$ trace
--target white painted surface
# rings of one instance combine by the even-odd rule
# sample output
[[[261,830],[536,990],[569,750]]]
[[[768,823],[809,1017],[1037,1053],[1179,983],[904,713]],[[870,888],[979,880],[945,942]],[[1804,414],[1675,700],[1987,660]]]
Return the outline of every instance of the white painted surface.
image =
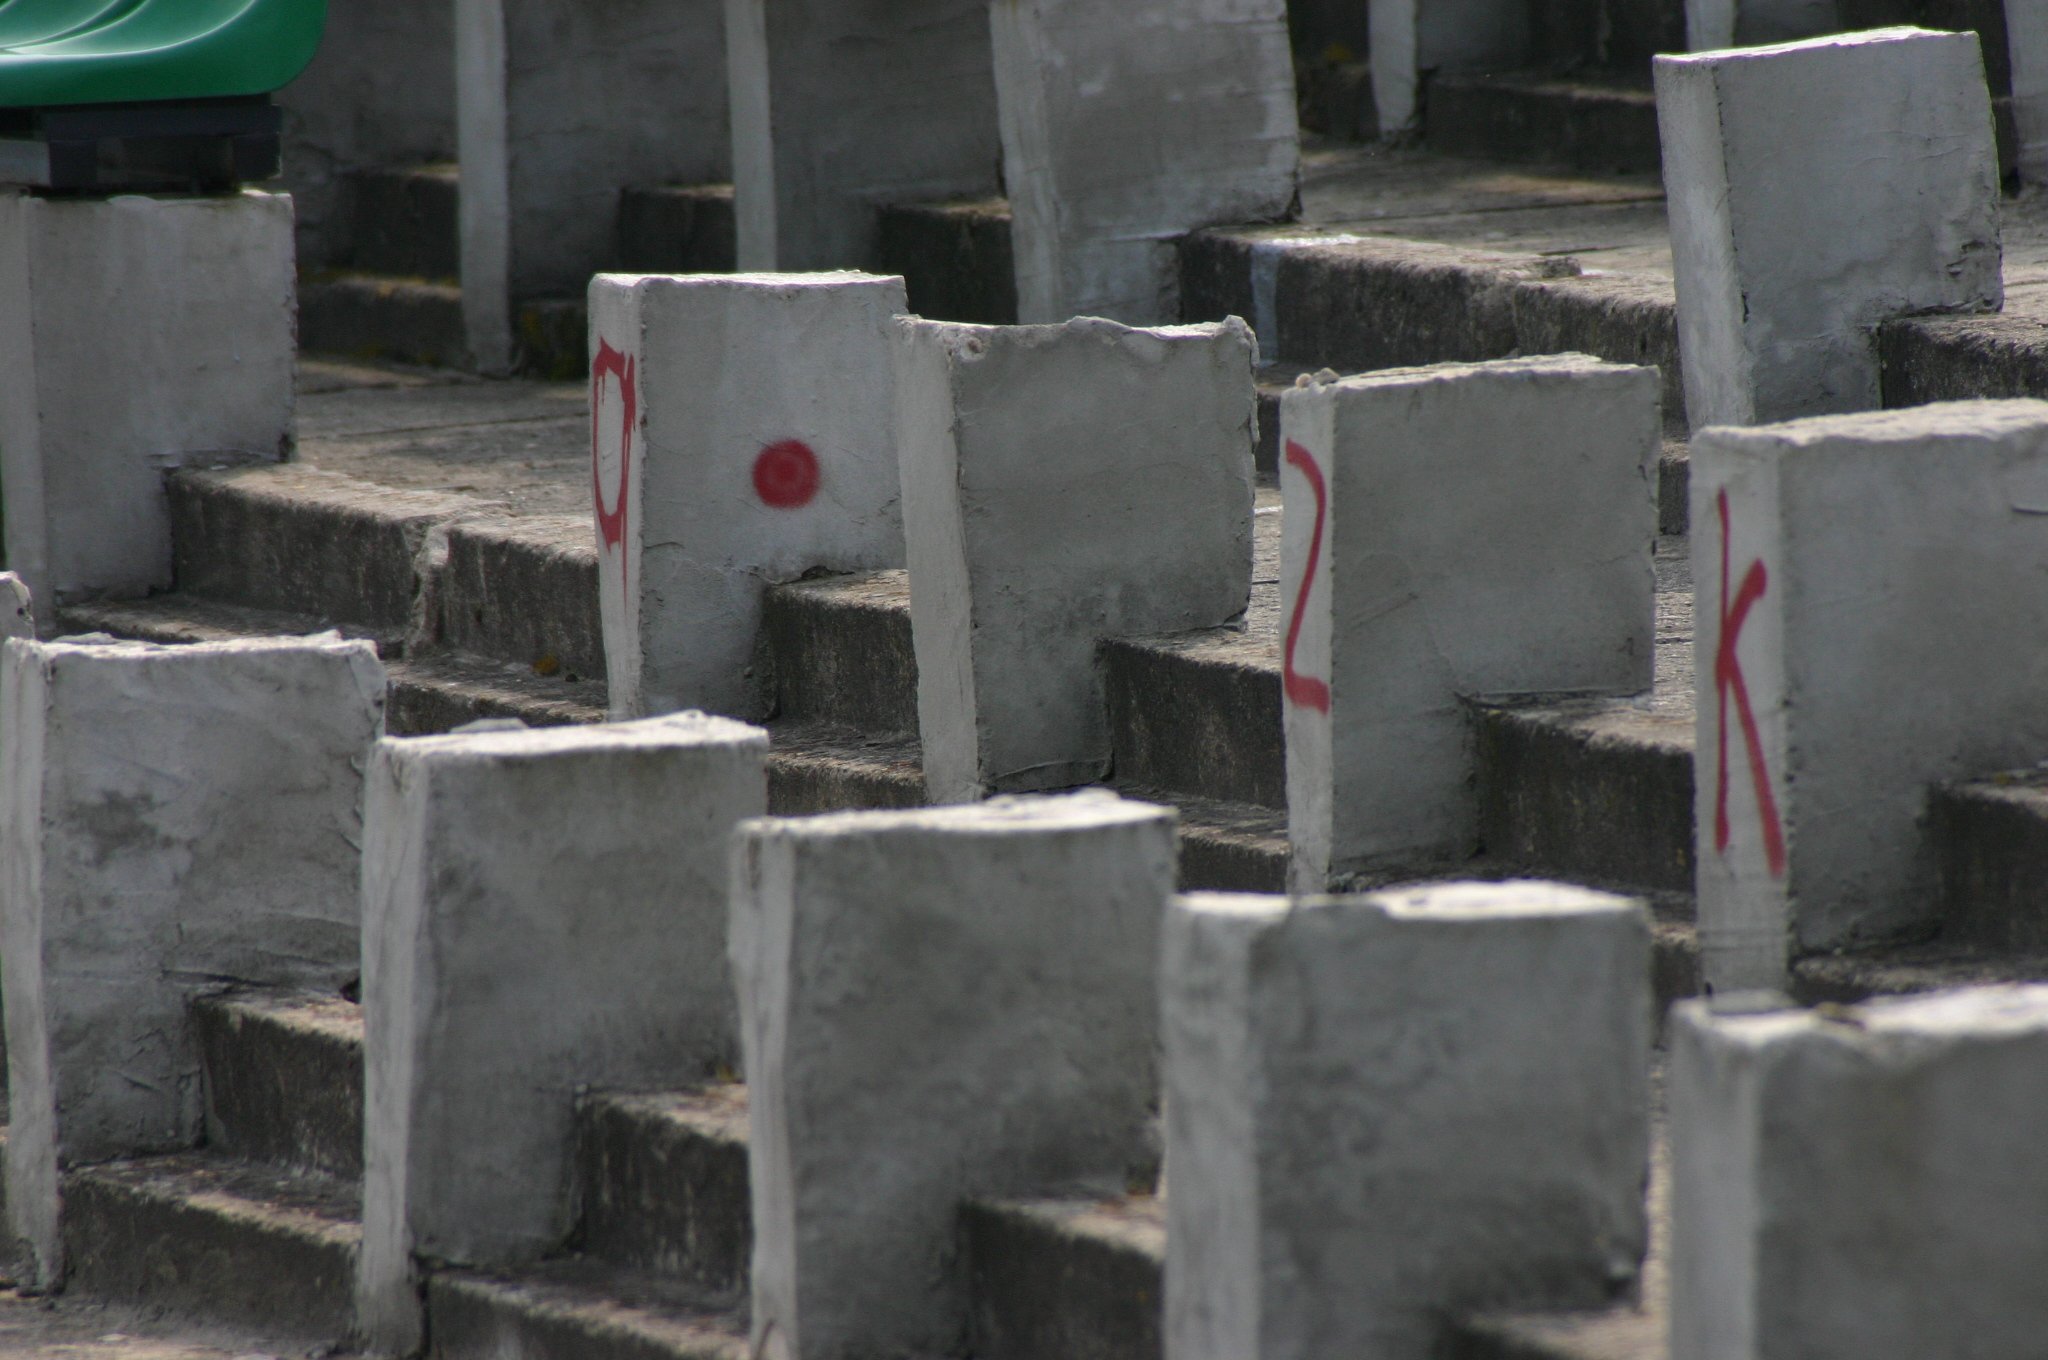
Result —
[[[293,432],[296,297],[290,198],[254,192],[212,197],[47,198],[0,190],[0,483],[4,483],[7,560],[47,609],[92,596],[137,596],[171,585],[171,542],[162,474],[186,464],[274,461],[289,454]]]
[[[0,639],[18,638],[33,639],[36,633],[31,594],[19,575],[13,572],[0,572]]]
[[[2048,758],[2048,657],[2037,643],[2048,631],[2048,402],[1956,403],[1755,428],[1706,430],[1692,442],[1696,687],[1695,786],[1698,908],[1705,977],[1718,990],[1783,986],[1789,955],[1867,943],[1938,920],[1937,871],[1924,823],[1928,786]]]
[[[1789,42],[1840,32],[1844,27],[1838,0],[1684,0],[1688,51],[1697,52]]]
[[[56,1169],[61,1165],[194,1144],[201,1130],[200,1060],[186,1011],[194,995],[235,983],[338,989],[359,967],[358,901],[361,767],[382,726],[386,679],[372,645],[329,636],[169,646],[8,641],[0,665],[0,959],[4,959],[10,1112],[6,1199],[13,1234],[29,1243],[44,1284],[62,1276]]]
[[[891,318],[907,308],[901,278],[827,272],[807,275],[600,276],[590,284],[594,496],[610,707],[615,719],[695,707],[749,719],[765,715],[767,697],[752,669],[764,587],[816,568],[849,571],[900,566],[904,560],[894,431]]]
[[[1019,315],[1025,323],[1057,323],[1080,314],[1144,325],[1171,323],[1180,318],[1176,238],[1203,225],[1271,220],[1285,214],[1296,196],[1299,161],[1295,87],[1284,0],[1005,0],[990,7]]]
[[[1794,1010],[1734,1016],[1689,1001],[1674,1010],[1671,1089],[1672,1169],[1671,1360],[1915,1360],[1938,1355],[2022,1356],[2035,1352],[2048,1325],[2048,1295],[2040,1289],[2040,1263],[2048,1257],[2048,1160],[2040,1157],[2038,1130],[2048,1111],[2048,987],[1981,988],[1873,1002],[1833,1016]]]
[[[2048,183],[2048,7],[2037,0],[2007,0],[2004,9],[2011,72],[2013,113],[2016,127],[2019,170],[2024,181],[2034,184]]]
[[[1130,1169],[1146,1160],[1146,1117],[1156,1095],[1158,933],[1176,873],[1173,812],[1094,793],[922,811],[853,813],[751,822],[735,841],[731,939],[749,1084],[753,1213],[752,1323],[755,1353],[797,1360],[847,1356],[951,1353],[966,1330],[967,1290],[956,1241],[960,1199],[1087,1186],[1118,1194]]]
[[[1249,597],[1256,399],[1252,378],[1253,340],[1243,322],[1141,330],[1085,318],[1057,327],[980,327],[905,320],[898,323],[897,410],[922,752],[928,792],[936,803],[1072,786],[1101,779],[1111,752],[1094,652],[1100,638],[1218,626],[1241,616]]]
[[[733,721],[686,714],[603,727],[476,731],[380,742],[368,777],[363,870],[363,998],[366,1027],[365,1202],[357,1297],[362,1330],[380,1352],[407,1353],[421,1340],[415,1257],[477,1265],[515,1265],[559,1248],[574,1225],[571,1169],[575,1097],[583,1088],[656,1089],[693,1084],[738,1061],[737,1019],[726,952],[728,842],[738,822],[765,813],[767,734]]]
[[[1661,446],[1658,371],[1567,355],[1399,370],[1300,386],[1282,396],[1282,649],[1292,887],[1310,892],[1381,857],[1439,854],[1461,859],[1478,849],[1473,739],[1464,699],[1564,693],[1634,694],[1651,686],[1655,629],[1656,468]]]
[[[1654,59],[1688,417],[1695,429],[1875,408],[1881,404],[1874,330],[1884,320],[1914,312],[1996,310],[2002,303],[1997,157],[1979,44],[1976,35],[1885,29],[1775,46]]]
[[[1484,1309],[1600,1307],[1629,1283],[1644,1254],[1651,1018],[1648,917],[1635,901],[1569,886],[1516,883],[1453,884],[1344,899],[1196,894],[1179,899],[1166,918],[1161,981],[1168,1174],[1165,1353],[1169,1360],[1315,1360],[1336,1355],[1421,1360],[1440,1354],[1444,1316]]]
[[[1488,68],[1514,69],[1527,65],[1531,39],[1527,0],[1369,0],[1370,60],[1378,124],[1384,136],[1412,132],[1419,126],[1422,85],[1428,72]]]

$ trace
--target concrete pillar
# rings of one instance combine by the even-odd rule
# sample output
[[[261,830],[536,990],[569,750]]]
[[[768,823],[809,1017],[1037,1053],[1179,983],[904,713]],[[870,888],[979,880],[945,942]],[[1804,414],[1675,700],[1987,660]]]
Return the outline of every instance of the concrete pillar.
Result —
[[[1937,921],[1936,862],[1923,825],[1928,785],[2036,762],[2048,753],[2048,660],[2039,647],[2048,616],[2048,402],[1967,402],[1700,434],[1692,445],[1697,740],[1695,760],[1698,912],[1706,980],[1718,990],[1783,986],[1788,954],[1866,945]]]
[[[1545,883],[1447,884],[1357,898],[1292,898],[1201,894],[1181,898],[1167,914],[1161,972],[1168,1229],[1164,1341],[1167,1360],[1308,1360],[1339,1355],[1422,1360],[1441,1354],[1444,1317],[1480,1309],[1602,1307],[1629,1286],[1645,1253],[1651,1028],[1648,918],[1636,901]]]
[[[837,0],[725,0],[738,261],[742,270],[862,269],[876,264],[876,209],[885,204],[998,193],[1000,147],[986,0],[922,0],[916,4],[860,4]]]
[[[850,571],[900,566],[904,560],[894,430],[891,318],[907,308],[902,278],[843,273],[806,275],[599,276],[589,287],[593,480],[610,710],[616,719],[694,707],[745,718],[765,716],[766,694],[751,667],[764,587],[816,568]]]
[[[1692,53],[1790,42],[1836,33],[1845,27],[1838,0],[1684,0],[1687,46]]]
[[[357,1296],[362,1333],[378,1351],[409,1355],[422,1340],[416,1258],[485,1266],[532,1261],[561,1246],[574,1225],[570,1170],[575,1094],[581,1088],[649,1089],[693,1084],[738,1061],[737,1023],[726,956],[728,840],[739,821],[765,813],[767,734],[729,720],[687,714],[607,727],[476,731],[380,742],[368,780],[364,837],[365,1201]]]
[[[1567,355],[1393,371],[1299,386],[1282,397],[1282,652],[1292,886],[1319,892],[1336,877],[1379,860],[1468,856],[1478,848],[1472,741],[1464,700],[1561,693],[1635,694],[1652,684],[1655,613],[1656,468],[1662,444],[1658,371]]]
[[[2048,9],[2034,0],[2006,0],[2005,10],[2007,44],[2011,67],[2013,112],[2016,125],[2019,167],[2022,178],[2029,183],[2048,183]]]
[[[1020,1195],[1085,1185],[1120,1194],[1133,1167],[1149,1162],[1147,1120],[1154,1101],[1159,929],[1176,875],[1173,813],[1099,792],[911,812],[861,812],[749,823],[735,843],[731,939],[750,1097],[750,1158],[755,1244],[751,1279],[754,1352],[792,1360],[952,1353],[966,1331],[967,1287],[955,1243],[962,1197]]]
[[[1284,0],[1007,0],[990,8],[1020,321],[1049,324],[1086,314],[1146,326],[1180,319],[1176,239],[1197,226],[1278,219],[1296,198],[1298,159],[1295,87]]]
[[[193,1145],[202,1128],[200,1059],[186,1013],[193,996],[231,982],[336,989],[357,972],[361,765],[381,729],[386,680],[372,645],[328,636],[162,647],[138,643],[8,642],[0,656],[0,957],[3,961],[11,1122],[6,1149],[7,1212],[14,1235],[30,1246],[41,1284],[62,1279],[58,1165]]]
[[[1111,750],[1094,657],[1101,637],[1213,627],[1240,617],[1249,601],[1255,412],[1251,334],[1241,321],[1143,331],[1085,318],[1057,327],[983,327],[904,320],[898,328],[897,410],[922,752],[928,792],[936,802],[1074,786],[1103,778]]]
[[[593,274],[614,264],[619,189],[632,184],[722,181],[731,165],[721,0],[455,0],[462,284],[465,319],[473,360],[485,372],[506,372],[516,360],[518,305],[537,296],[580,296]]]
[[[1998,165],[1977,35],[1884,29],[1771,47],[1654,59],[1688,417],[1694,429],[1877,408],[1881,403],[1874,330],[1884,319],[1913,312],[1994,310],[2002,304]]]
[[[162,475],[188,462],[274,461],[289,453],[293,437],[295,289],[291,200],[281,195],[250,192],[208,197],[47,198],[0,186],[0,468],[8,561],[47,609],[96,595],[139,596],[172,582],[171,541]]]
[[[2040,1288],[2041,1262],[2048,1257],[2048,1160],[2040,1155],[2038,1129],[2048,1113],[2048,987],[1979,988],[1876,1002],[1828,1015],[1792,1010],[1717,1015],[1705,1002],[1683,1002],[1674,1012],[1671,1066],[1672,1219],[1670,1356],[1675,1360],[1912,1360],[1938,1355],[2020,1356],[2036,1352],[2048,1327],[2048,1296]]]
[[[1526,0],[1369,0],[1370,62],[1379,129],[1384,137],[1419,131],[1423,82],[1433,71],[1495,67],[1514,69],[1528,64],[1531,56],[1530,6]]]

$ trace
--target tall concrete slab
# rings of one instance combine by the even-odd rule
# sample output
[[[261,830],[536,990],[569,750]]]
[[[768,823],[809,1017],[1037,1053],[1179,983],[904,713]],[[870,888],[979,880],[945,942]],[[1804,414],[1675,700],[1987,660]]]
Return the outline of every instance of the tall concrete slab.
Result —
[[[1176,239],[1197,226],[1273,220],[1287,214],[1297,195],[1299,161],[1295,87],[1284,0],[1006,0],[990,9],[1020,321],[1053,324],[1080,314],[1140,325],[1167,324],[1180,319]]]
[[[1432,71],[1494,67],[1513,68],[1528,65],[1532,52],[1531,7],[1526,0],[1369,0],[1370,62],[1379,129],[1384,137],[1418,131],[1423,80]]]
[[[999,191],[1001,150],[986,0],[922,0],[917,4],[880,5],[840,0],[725,0],[738,263],[744,271],[874,268],[877,260],[877,208],[883,204],[992,195]]]
[[[1475,755],[1466,701],[1568,693],[1628,695],[1651,687],[1655,633],[1656,470],[1661,447],[1660,378],[1656,370],[1569,355],[1397,370],[1299,386],[1282,397],[1282,682],[1287,760],[1291,887],[1307,893],[1375,863],[1467,857],[1478,849]]]
[[[750,1160],[755,1244],[751,1275],[754,1352],[792,1360],[955,1353],[967,1330],[968,1287],[955,1239],[961,1199],[1089,1187],[1120,1194],[1132,1169],[1147,1162],[1147,1113],[1155,1107],[1159,930],[1176,873],[1173,812],[1097,792],[910,812],[859,812],[750,822],[735,842],[731,939],[750,1097]]]
[[[1687,48],[1693,53],[1791,42],[1840,32],[1845,26],[1839,0],[1684,0]]]
[[[1997,310],[2003,299],[1998,203],[2000,181],[1981,53],[1977,36],[1896,27],[1780,45],[1654,59],[1687,410],[1692,426],[1753,424],[1881,406],[1875,328],[1889,318],[1915,312]]]
[[[141,643],[7,642],[0,654],[0,916],[11,1121],[6,1149],[7,1212],[13,1235],[31,1248],[39,1282],[52,1287],[63,1277],[58,1166],[196,1144],[202,1129],[201,1060],[186,1012],[195,995],[236,983],[339,989],[359,968],[358,884],[362,766],[382,727],[386,677],[371,644],[327,635],[160,647]]]
[[[900,566],[904,560],[894,422],[892,317],[907,309],[902,278],[851,273],[800,275],[598,276],[589,287],[593,492],[610,708],[615,719],[695,707],[743,718],[766,716],[767,695],[752,663],[765,587],[819,569],[850,571]]]
[[[1697,741],[1694,765],[1699,926],[1706,980],[1718,990],[1783,986],[1789,957],[1923,931],[1938,920],[1937,865],[1924,825],[1928,786],[2048,758],[2047,657],[2038,646],[2048,609],[2048,402],[1959,403],[1701,433],[1692,446]]]
[[[1645,1254],[1651,1030],[1648,918],[1639,902],[1558,884],[1453,884],[1344,899],[1195,894],[1178,900],[1166,919],[1161,972],[1168,1223],[1164,1344],[1167,1360],[1314,1360],[1334,1356],[1424,1360],[1443,1354],[1445,1318],[1487,1308],[1598,1308],[1629,1287]]]
[[[726,955],[728,843],[735,825],[765,812],[767,733],[729,720],[687,714],[601,727],[474,731],[380,742],[367,781],[363,879],[363,1000],[365,1019],[365,1203],[357,1293],[361,1333],[382,1353],[411,1354],[422,1338],[419,1259],[487,1266],[533,1261],[562,1246],[575,1224],[571,1171],[576,1093],[587,1088],[662,1089],[697,1083],[738,1062],[737,1019]]]
[[[620,188],[632,185],[715,181],[730,174],[730,136],[724,74],[723,12],[717,0],[454,0],[463,305],[472,359],[485,372],[508,372],[518,355],[518,305],[537,296],[580,296],[592,275],[613,265]]]
[[[296,295],[290,198],[257,192],[201,197],[45,198],[0,186],[0,483],[4,483],[6,559],[47,609],[94,596],[136,597],[172,585],[172,556],[164,474],[184,465],[274,461],[289,455],[293,439]]]
[[[1977,988],[1879,1001],[1827,1014],[1794,1010],[1718,1015],[1706,1003],[1684,1002],[1674,1013],[1670,1083],[1672,1186],[1670,1354],[1674,1360],[1912,1360],[1933,1355],[2030,1355],[2048,1330],[2048,1297],[2039,1288],[2040,1262],[2048,1257],[2048,1170],[2034,1133],[2048,1113],[2048,987]]]
[[[1096,318],[1043,327],[967,327],[906,318],[898,323],[897,410],[920,730],[927,789],[934,802],[965,801],[993,792],[1029,792],[1097,782],[1108,770],[1109,730],[1094,654],[1101,638],[1219,626],[1240,618],[1249,600],[1255,412],[1251,334],[1242,322],[1137,330]]]

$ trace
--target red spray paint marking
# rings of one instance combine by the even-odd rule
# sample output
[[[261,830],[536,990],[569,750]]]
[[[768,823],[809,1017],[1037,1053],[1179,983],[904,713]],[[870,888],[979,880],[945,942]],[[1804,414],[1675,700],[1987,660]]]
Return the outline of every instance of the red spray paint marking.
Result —
[[[600,338],[598,352],[591,366],[592,468],[596,519],[602,546],[608,549],[622,544],[626,529],[631,446],[637,413],[637,389],[634,359],[622,354]],[[619,384],[622,408],[619,477],[614,509],[606,511],[605,491],[600,481],[600,453],[601,433],[598,427],[603,386],[607,376],[614,377]]]
[[[815,495],[820,483],[820,468],[816,453],[801,440],[789,439],[766,445],[756,458],[753,468],[753,481],[758,496],[768,506],[780,509],[794,509],[809,503]]]
[[[1717,791],[1715,818],[1716,851],[1726,852],[1731,838],[1728,810],[1728,700],[1732,691],[1743,733],[1769,868],[1774,877],[1783,877],[1787,864],[1782,827],[1770,784],[1762,745],[1736,648],[1746,618],[1767,589],[1767,571],[1762,560],[1753,561],[1744,574],[1731,608],[1728,591],[1731,532],[1727,495],[1724,488],[1717,497],[1722,533],[1720,624],[1714,671],[1718,710]]]
[[[1285,641],[1283,665],[1283,684],[1286,697],[1290,702],[1328,715],[1330,708],[1330,689],[1325,681],[1296,673],[1295,654],[1319,559],[1327,509],[1327,496],[1324,478],[1312,455],[1299,443],[1291,440],[1286,443],[1285,454],[1287,463],[1300,471],[1307,480],[1315,498],[1315,516],[1307,558]]]

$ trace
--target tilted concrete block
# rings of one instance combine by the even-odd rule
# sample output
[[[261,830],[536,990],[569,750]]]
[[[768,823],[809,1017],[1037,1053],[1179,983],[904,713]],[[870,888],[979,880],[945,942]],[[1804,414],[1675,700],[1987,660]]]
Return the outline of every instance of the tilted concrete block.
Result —
[[[725,0],[738,262],[747,271],[869,268],[875,264],[879,205],[996,194],[1001,154],[986,0],[928,0],[916,5],[879,5],[830,0]]]
[[[1979,988],[1874,1002],[1828,1015],[1792,1010],[1730,1016],[1689,1001],[1674,1010],[1670,1083],[1672,1206],[1670,1349],[1672,1360],[1916,1360],[1931,1356],[2019,1356],[2035,1353],[2048,1329],[2048,1296],[2040,1288],[2041,1262],[2048,1257],[2048,1160],[2040,1155],[2038,1130],[2048,1114],[2048,987]]]
[[[1836,33],[1845,27],[1838,0],[1684,0],[1687,48],[1693,52],[1791,42]]]
[[[381,1350],[409,1354],[421,1337],[416,1258],[500,1266],[538,1258],[562,1245],[574,1224],[570,1173],[575,1095],[580,1088],[650,1089],[695,1083],[738,1061],[737,1022],[726,950],[728,844],[737,823],[766,812],[765,732],[696,713],[593,728],[477,731],[380,743],[368,780],[363,871],[363,1000],[366,1020],[364,1233],[357,1287],[362,1333]]]
[[[2006,0],[2004,11],[2012,86],[2012,105],[2018,144],[2017,153],[2021,177],[2029,183],[2048,183],[2048,9],[2032,0]]]
[[[7,642],[0,658],[0,956],[3,960],[11,1122],[6,1150],[7,1209],[14,1234],[31,1247],[42,1283],[62,1278],[58,1165],[194,1144],[202,1129],[200,1057],[186,1011],[195,994],[237,983],[337,989],[359,969],[358,898],[361,768],[381,729],[387,682],[372,645],[331,636],[159,647],[139,643]]]
[[[1717,990],[1783,986],[1788,954],[1867,944],[1933,924],[1939,909],[1935,850],[1923,831],[1928,785],[2038,761],[2048,753],[2048,657],[2037,644],[2048,631],[2048,402],[1965,402],[1700,434],[1692,444],[1691,511],[1695,547],[1696,809],[1698,911],[1705,976]]]
[[[6,558],[46,608],[97,595],[138,596],[172,584],[172,556],[164,474],[183,465],[280,460],[293,438],[296,293],[290,198],[254,192],[212,197],[48,198],[0,190],[0,481],[4,481]]]
[[[1241,616],[1249,599],[1255,410],[1251,335],[1241,321],[1137,331],[1108,321],[1081,318],[1059,327],[983,327],[905,320],[898,322],[897,411],[922,750],[927,787],[935,802],[1096,782],[1108,769],[1110,739],[1094,654],[1100,638],[1218,626]]]
[[[756,1353],[794,1360],[954,1352],[966,1333],[967,1284],[955,1244],[961,1198],[1039,1193],[1076,1184],[1119,1194],[1131,1169],[1146,1162],[1148,1111],[1154,1107],[1158,934],[1175,875],[1174,814],[1101,792],[910,812],[863,812],[750,823],[735,841],[731,938],[750,1098],[753,1217],[752,1324]]]
[[[1645,1251],[1651,1018],[1648,917],[1636,901],[1561,885],[1513,883],[1444,885],[1358,898],[1293,898],[1200,894],[1179,899],[1166,918],[1161,979],[1168,1190],[1165,1347],[1168,1360],[1309,1360],[1340,1355],[1419,1360],[1440,1354],[1444,1318],[1477,1309],[1599,1307],[1630,1285]]]
[[[1777,46],[1655,58],[1655,75],[1688,417],[1694,429],[1877,408],[1881,403],[1874,329],[1886,319],[1913,312],[1994,310],[2002,304],[1999,179],[1989,101],[1977,35],[1882,29]]]
[[[1655,629],[1655,474],[1661,446],[1658,371],[1567,355],[1393,371],[1300,386],[1282,396],[1282,651],[1292,883],[1298,891],[1321,891],[1333,877],[1391,857],[1467,856],[1478,848],[1469,699],[1563,693],[1634,694],[1651,686]]]
[[[1530,4],[1516,0],[1369,0],[1371,84],[1382,136],[1415,130],[1420,119],[1422,78],[1426,72],[1491,67],[1512,68],[1528,64],[1531,55]]]
[[[1015,0],[990,7],[1020,321],[1051,324],[1084,314],[1145,326],[1179,320],[1177,237],[1203,225],[1271,220],[1286,214],[1296,195],[1298,158],[1295,87],[1284,0]]]
[[[904,561],[894,427],[891,318],[907,308],[901,278],[829,272],[812,275],[600,276],[590,283],[592,457],[602,616],[611,714],[630,717],[694,707],[750,719],[765,714],[766,697],[752,666],[765,586],[820,568],[848,571],[898,566]]]

